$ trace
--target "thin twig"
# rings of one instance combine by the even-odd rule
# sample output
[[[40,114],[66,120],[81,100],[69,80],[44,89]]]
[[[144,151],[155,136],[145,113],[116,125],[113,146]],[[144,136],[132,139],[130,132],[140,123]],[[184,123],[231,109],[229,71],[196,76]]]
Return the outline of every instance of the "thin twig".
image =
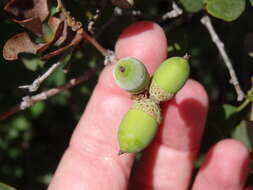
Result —
[[[80,21],[76,21],[76,20],[64,6],[62,0],[57,0],[58,5],[57,7],[57,11],[61,11],[66,19],[67,21],[68,26],[72,28],[72,30],[77,32],[79,34],[86,40],[94,46],[102,55],[106,57],[105,65],[109,63],[107,60],[109,56],[110,63],[113,63],[116,59],[115,53],[111,53],[113,52],[110,50],[105,49],[102,45],[98,43],[96,39],[88,34],[82,27],[82,25]]]
[[[230,83],[233,84],[237,94],[237,99],[238,101],[242,101],[243,100],[245,96],[243,91],[242,91],[234,70],[230,59],[225,51],[223,42],[219,39],[219,37],[215,31],[213,26],[211,22],[211,20],[209,16],[206,15],[201,18],[201,22],[207,29],[212,39],[219,51],[226,66],[229,72],[231,79],[230,78]]]
[[[82,29],[82,23],[80,21],[76,21],[74,17],[72,17],[69,11],[68,12],[66,8],[65,8],[63,3],[62,0],[57,0],[58,5],[57,6],[56,10],[57,12],[61,11],[65,17],[67,22],[68,26],[70,26],[73,31],[76,31],[80,29],[81,27]]]
[[[242,102],[242,104],[237,107],[237,112],[239,112],[243,110],[250,102],[250,100],[248,98],[246,99]]]
[[[104,65],[107,65],[111,63],[115,63],[117,61],[116,54],[115,55],[114,51],[106,49],[99,44],[96,40],[95,38],[91,37],[88,33],[83,30],[82,31],[80,34],[84,37],[83,38],[92,44],[105,58]]]
[[[46,100],[46,99],[59,93],[63,91],[73,87],[88,80],[94,74],[96,70],[92,70],[85,72],[83,75],[77,78],[72,79],[67,83],[61,86],[54,88],[48,90],[32,96],[26,96],[22,98],[22,102],[18,105],[12,108],[8,111],[4,113],[0,114],[0,120],[4,120],[10,116],[18,112],[26,109],[30,107],[36,103],[40,101]]]
[[[92,34],[94,34],[95,27],[95,23],[98,19],[100,15],[101,14],[99,9],[97,9],[95,15],[91,16],[93,17],[89,19],[88,22],[88,27],[87,27],[89,32]]]
[[[182,9],[178,7],[176,3],[173,1],[172,6],[172,10],[163,15],[162,18],[164,20],[178,17],[178,16],[182,15],[183,11]]]
[[[60,65],[64,63],[64,61],[63,61],[65,57],[73,51],[74,47],[73,46],[68,49],[70,50],[65,51],[65,52],[61,57],[58,62],[54,63],[45,73],[34,80],[32,84],[28,85],[19,86],[19,88],[23,89],[27,89],[30,91],[28,92],[33,92],[37,91],[41,84],[56,70]]]
[[[106,49],[99,44],[96,40],[95,38],[91,37],[88,33],[83,30],[81,33],[81,34],[85,40],[86,40],[92,44],[103,56],[106,56],[107,54],[107,49]]]

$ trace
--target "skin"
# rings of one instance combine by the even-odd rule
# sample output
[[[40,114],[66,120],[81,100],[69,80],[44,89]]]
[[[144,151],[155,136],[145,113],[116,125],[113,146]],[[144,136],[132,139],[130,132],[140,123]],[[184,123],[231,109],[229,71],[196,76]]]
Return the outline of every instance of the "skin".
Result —
[[[132,169],[134,156],[130,154],[117,155],[119,148],[117,141],[117,130],[124,113],[126,113],[131,104],[130,96],[116,85],[113,79],[112,72],[112,64],[104,68],[99,81],[87,106],[73,134],[68,148],[64,154],[61,160],[53,178],[48,188],[50,190],[84,190],[88,189],[97,190],[122,190],[130,186],[130,189],[149,189],[184,190],[188,188],[191,179],[193,164],[197,154],[200,145],[205,123],[208,107],[208,98],[205,89],[197,82],[193,80],[188,80],[183,88],[179,91],[174,99],[162,105],[163,122],[159,128],[158,134],[153,142],[145,151],[141,161],[136,164],[131,180],[129,180],[130,173]],[[237,190],[242,190],[248,173],[250,158],[249,154],[245,147],[239,142],[231,139],[226,139],[214,145],[206,156],[203,164],[194,182],[192,190],[218,190],[222,189]],[[147,67],[149,72],[152,74],[160,63],[167,58],[167,40],[163,31],[157,24],[150,22],[138,22],[126,28],[120,36],[116,44],[115,49],[116,53],[119,58],[132,56],[142,61]],[[249,187],[247,190],[253,189]]]

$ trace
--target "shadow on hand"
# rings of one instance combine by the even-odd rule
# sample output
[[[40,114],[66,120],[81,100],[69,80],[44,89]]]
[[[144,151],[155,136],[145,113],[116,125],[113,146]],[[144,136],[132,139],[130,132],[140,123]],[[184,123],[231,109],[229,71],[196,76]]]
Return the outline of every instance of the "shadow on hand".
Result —
[[[159,160],[163,159],[159,153],[160,149],[164,146],[170,149],[181,151],[194,151],[197,153],[200,144],[203,128],[204,123],[206,118],[207,110],[200,102],[195,99],[191,98],[186,98],[178,104],[175,99],[168,102],[165,102],[162,106],[163,116],[166,116],[166,120],[171,119],[176,115],[180,117],[180,121],[177,126],[169,125],[165,125],[170,122],[164,120],[158,130],[158,133],[151,145],[142,154],[141,158],[135,162],[130,182],[130,189],[153,189],[157,188],[157,183],[155,188],[154,186],[154,178],[159,182],[159,173],[156,167],[166,167],[169,172],[174,172],[170,170],[170,165],[166,165],[162,166]],[[176,113],[174,116],[174,111],[171,115],[169,107],[176,107]],[[195,155],[188,158],[193,161],[194,163]],[[174,121],[178,119],[173,118]]]

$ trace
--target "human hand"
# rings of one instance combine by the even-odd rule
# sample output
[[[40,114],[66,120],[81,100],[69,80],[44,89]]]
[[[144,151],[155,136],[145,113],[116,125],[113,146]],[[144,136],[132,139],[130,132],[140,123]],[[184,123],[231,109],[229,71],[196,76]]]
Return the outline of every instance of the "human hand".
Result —
[[[188,188],[191,179],[194,162],[199,148],[207,114],[208,104],[208,97],[203,87],[197,82],[193,80],[188,80],[184,87],[178,92],[174,99],[162,105],[163,120],[155,139],[152,143],[144,152],[141,160],[136,169],[130,185],[129,178],[134,158],[134,154],[125,154],[118,156],[119,147],[117,141],[117,130],[121,120],[131,104],[131,101],[128,94],[119,88],[118,88],[113,79],[112,71],[113,65],[107,65],[101,75],[99,81],[88,104],[84,113],[71,138],[70,144],[63,157],[48,189],[53,190],[122,190],[130,186],[130,189],[151,189],[184,190]],[[193,184],[193,190],[242,190],[247,176],[250,160],[249,153],[243,145],[235,140],[228,139],[220,142],[213,147],[206,156],[201,168]],[[138,22],[128,27],[121,35],[116,44],[115,50],[118,57],[134,57],[145,63],[149,72],[152,74],[159,64],[167,58],[167,41],[163,30],[157,25],[151,22]]]

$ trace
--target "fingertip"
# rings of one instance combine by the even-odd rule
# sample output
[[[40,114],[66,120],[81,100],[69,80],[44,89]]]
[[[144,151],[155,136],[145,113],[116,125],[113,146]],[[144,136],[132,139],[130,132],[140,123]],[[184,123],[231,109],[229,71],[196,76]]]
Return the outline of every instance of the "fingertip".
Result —
[[[242,159],[249,158],[249,152],[245,146],[240,141],[233,139],[224,139],[216,144],[213,148],[218,153],[222,156],[226,157],[230,157],[235,154],[240,153],[240,154],[233,158]],[[228,153],[232,155],[231,156],[229,155],[228,154]]]
[[[231,189],[242,189],[244,185],[248,173],[250,160],[250,156],[248,151],[244,145],[240,142],[236,140],[232,139],[226,139],[219,142],[211,148],[211,149],[207,154],[195,181],[194,190],[202,189],[202,187],[209,186],[210,189],[224,189],[222,188]]]
[[[249,163],[250,157],[249,153],[247,149],[240,141],[233,139],[226,139],[219,142],[215,145],[212,148],[208,153],[206,157],[206,159],[203,165],[202,170],[206,167],[212,167],[208,165],[213,164],[217,166],[222,174],[220,175],[227,177],[231,175],[231,170],[238,170],[241,168],[246,169]]]
[[[157,66],[165,60],[167,56],[167,39],[163,29],[157,24],[153,22],[147,21],[141,21],[132,24],[127,27],[121,34],[115,46],[115,50],[117,57],[121,58],[124,57],[133,57],[143,62],[147,67],[148,71],[152,74]]]

